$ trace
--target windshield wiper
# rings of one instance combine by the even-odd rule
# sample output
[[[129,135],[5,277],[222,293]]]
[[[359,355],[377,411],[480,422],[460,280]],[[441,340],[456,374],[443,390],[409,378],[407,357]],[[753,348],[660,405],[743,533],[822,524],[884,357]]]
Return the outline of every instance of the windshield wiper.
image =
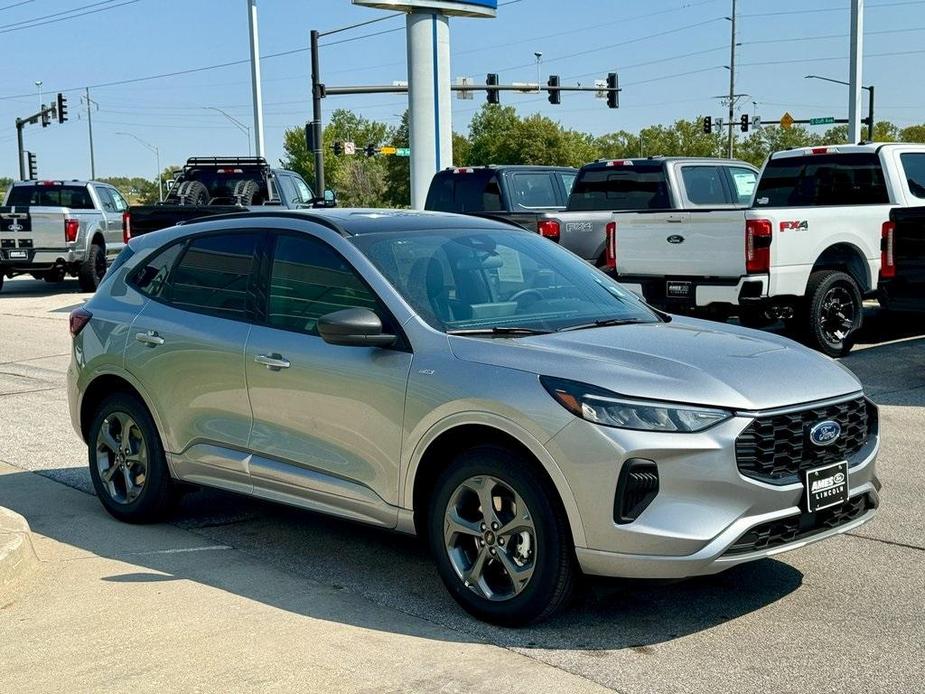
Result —
[[[564,332],[603,327],[617,326],[622,325],[644,323],[651,322],[635,318],[611,318],[607,319],[600,319],[592,322],[564,327],[556,332]]]
[[[519,327],[511,327],[496,326],[484,328],[458,329],[445,331],[447,335],[468,336],[524,336],[549,334],[551,331]]]

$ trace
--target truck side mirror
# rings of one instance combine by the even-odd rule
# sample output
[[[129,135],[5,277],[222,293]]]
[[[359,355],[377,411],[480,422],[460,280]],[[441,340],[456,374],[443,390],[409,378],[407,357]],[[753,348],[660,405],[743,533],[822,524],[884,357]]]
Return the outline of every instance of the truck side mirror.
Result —
[[[323,193],[323,201],[324,207],[336,207],[337,202],[336,195],[333,190],[329,189],[325,189]]]

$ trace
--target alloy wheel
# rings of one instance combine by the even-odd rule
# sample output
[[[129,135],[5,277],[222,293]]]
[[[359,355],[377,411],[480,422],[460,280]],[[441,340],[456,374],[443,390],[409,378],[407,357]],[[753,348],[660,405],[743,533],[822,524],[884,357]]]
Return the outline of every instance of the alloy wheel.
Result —
[[[850,291],[845,286],[837,285],[827,291],[821,303],[819,316],[820,328],[825,339],[831,344],[836,345],[841,344],[855,327],[857,316],[857,308]]]
[[[132,417],[124,412],[113,412],[103,420],[96,442],[96,463],[100,478],[111,499],[120,504],[129,504],[136,500],[143,490],[148,474],[149,461],[148,454],[148,447],[141,429]]]
[[[481,597],[493,601],[508,600],[520,594],[528,585],[533,575],[538,551],[535,526],[531,512],[522,498],[510,485],[491,475],[480,475],[465,480],[452,493],[444,515],[444,544],[453,570],[466,587]]]

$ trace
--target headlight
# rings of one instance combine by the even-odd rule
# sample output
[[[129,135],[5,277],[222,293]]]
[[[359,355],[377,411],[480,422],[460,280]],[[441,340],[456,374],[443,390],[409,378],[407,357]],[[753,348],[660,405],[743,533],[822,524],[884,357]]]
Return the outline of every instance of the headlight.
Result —
[[[732,413],[719,409],[628,398],[594,386],[568,380],[542,376],[540,380],[549,393],[564,407],[577,416],[594,423],[624,429],[667,432],[699,432],[730,418]]]

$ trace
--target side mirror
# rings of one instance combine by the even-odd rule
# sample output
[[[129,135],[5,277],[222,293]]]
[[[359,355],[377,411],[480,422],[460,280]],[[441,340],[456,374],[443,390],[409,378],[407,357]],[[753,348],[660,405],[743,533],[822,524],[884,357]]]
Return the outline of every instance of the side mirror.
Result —
[[[329,344],[344,346],[359,346],[388,347],[395,343],[397,336],[383,333],[383,327],[380,319],[372,310],[365,308],[352,308],[341,310],[324,315],[318,319],[317,328],[320,336]]]
[[[336,195],[333,190],[329,189],[325,189],[323,193],[323,203],[325,207],[335,207],[337,203]]]

